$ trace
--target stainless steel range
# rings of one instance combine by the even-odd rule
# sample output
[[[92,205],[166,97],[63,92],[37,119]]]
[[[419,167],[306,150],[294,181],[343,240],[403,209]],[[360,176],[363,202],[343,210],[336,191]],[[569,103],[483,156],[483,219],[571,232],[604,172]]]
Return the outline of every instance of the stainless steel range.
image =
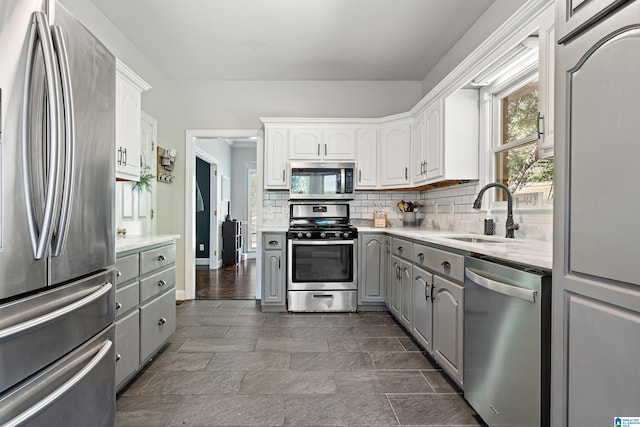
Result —
[[[349,205],[345,203],[322,203],[291,203],[290,208],[290,227],[287,233],[287,286],[288,310],[296,312],[355,312],[357,308],[357,229],[349,223]]]

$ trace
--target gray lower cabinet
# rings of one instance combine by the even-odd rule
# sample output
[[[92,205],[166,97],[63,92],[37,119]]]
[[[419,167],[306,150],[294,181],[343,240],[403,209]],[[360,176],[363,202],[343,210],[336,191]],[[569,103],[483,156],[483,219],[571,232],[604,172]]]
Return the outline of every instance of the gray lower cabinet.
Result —
[[[358,294],[358,305],[377,303],[381,304],[385,302],[385,289],[387,282],[388,253],[387,240],[385,234],[366,234],[362,233],[359,237],[358,248],[359,253]]]
[[[401,259],[396,256],[391,256],[389,267],[390,273],[389,275],[390,291],[391,296],[389,301],[390,303],[389,308],[392,314],[398,319],[400,319],[401,301],[401,277],[400,273],[401,269],[400,265]]]
[[[551,421],[554,426],[612,425],[615,417],[640,417],[640,401],[638,390],[640,371],[637,356],[640,352],[640,276],[638,272],[638,232],[635,226],[638,218],[639,205],[637,192],[640,124],[637,103],[640,96],[640,56],[634,53],[640,50],[640,2],[636,1],[613,13],[568,43],[558,46],[556,56],[556,122],[554,200],[554,254],[552,294],[552,362]],[[612,221],[603,221],[612,211],[616,212]],[[564,13],[564,2],[560,2],[558,13]],[[595,5],[613,2],[590,0]]]
[[[421,268],[414,265],[413,268],[413,316],[411,324],[411,332],[415,339],[430,353],[433,349],[432,341],[433,313],[433,307],[431,299],[433,280],[433,274]]]
[[[391,305],[390,310],[400,323],[408,329],[411,327],[412,300],[412,266],[410,262],[394,255],[392,258],[391,266],[393,270],[391,281]]]
[[[116,267],[117,271],[115,348],[116,356],[116,390],[122,389],[128,382],[162,346],[175,330],[176,321],[175,314],[175,243],[143,247],[117,254]]]
[[[261,309],[263,312],[270,311],[286,311],[286,278],[285,235],[282,233],[264,233],[262,239],[263,239],[262,252],[262,290]]]
[[[463,380],[463,333],[464,311],[464,287],[453,282],[435,275],[433,279],[433,301],[433,355],[437,362],[461,385]]]
[[[392,282],[391,278],[392,274],[391,255],[391,247],[392,237],[388,236],[385,236],[385,259],[384,257],[385,270],[383,278],[384,282],[384,301],[388,309],[391,305],[392,287]]]

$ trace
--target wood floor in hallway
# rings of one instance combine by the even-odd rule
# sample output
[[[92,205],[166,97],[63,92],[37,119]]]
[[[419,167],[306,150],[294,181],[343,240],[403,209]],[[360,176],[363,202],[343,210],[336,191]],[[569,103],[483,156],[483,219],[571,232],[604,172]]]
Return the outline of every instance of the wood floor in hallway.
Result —
[[[225,266],[215,270],[211,270],[206,266],[196,266],[196,299],[200,300],[221,299],[255,299],[256,295],[256,259],[249,259],[234,266]]]

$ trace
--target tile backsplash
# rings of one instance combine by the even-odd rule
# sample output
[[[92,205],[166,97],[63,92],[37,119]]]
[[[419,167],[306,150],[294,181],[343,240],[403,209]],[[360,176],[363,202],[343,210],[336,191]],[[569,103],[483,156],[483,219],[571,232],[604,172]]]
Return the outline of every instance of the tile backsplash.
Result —
[[[472,206],[480,187],[477,183],[468,183],[448,187],[423,191],[357,191],[354,200],[350,201],[350,213],[352,222],[357,226],[373,226],[373,215],[378,205],[387,215],[388,227],[403,227],[403,214],[396,205],[401,201],[421,203],[422,207],[416,211],[416,220],[419,227],[427,229],[466,233],[482,234],[488,212],[483,210],[475,211]],[[528,238],[552,241],[552,213],[550,209],[543,210],[519,209],[522,201],[516,200],[514,204],[514,221],[520,224],[520,229],[516,231],[516,237]],[[289,191],[265,191],[263,202],[263,226],[287,226],[289,211]],[[503,208],[490,213],[495,222],[495,234],[502,237],[505,233],[506,212]],[[484,197],[489,199],[489,193]]]

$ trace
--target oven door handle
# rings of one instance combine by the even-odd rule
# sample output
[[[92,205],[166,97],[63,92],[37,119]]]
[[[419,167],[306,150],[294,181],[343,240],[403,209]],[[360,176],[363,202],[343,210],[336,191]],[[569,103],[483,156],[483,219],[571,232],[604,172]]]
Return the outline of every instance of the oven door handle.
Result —
[[[309,245],[318,246],[339,245],[355,245],[355,239],[343,240],[295,240],[291,239],[291,245]]]

